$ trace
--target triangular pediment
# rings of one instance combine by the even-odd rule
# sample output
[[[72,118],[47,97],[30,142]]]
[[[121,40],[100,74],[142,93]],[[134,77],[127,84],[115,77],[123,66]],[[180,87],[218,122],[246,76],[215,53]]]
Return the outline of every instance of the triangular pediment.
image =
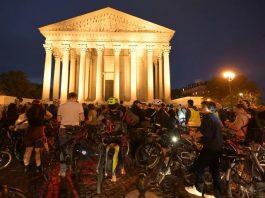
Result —
[[[109,7],[92,12],[66,20],[56,23],[39,28],[41,32],[50,31],[70,31],[91,32],[136,32],[167,33],[174,34],[175,31],[156,24],[142,19],[128,14]]]

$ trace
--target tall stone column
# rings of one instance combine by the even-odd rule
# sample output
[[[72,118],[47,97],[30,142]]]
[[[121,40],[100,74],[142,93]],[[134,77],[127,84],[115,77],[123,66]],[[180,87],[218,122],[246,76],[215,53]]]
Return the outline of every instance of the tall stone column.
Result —
[[[58,51],[54,53],[55,61],[54,73],[53,86],[53,99],[59,99],[60,83],[60,77],[61,63],[60,65],[61,61],[61,57]]]
[[[62,70],[61,87],[61,101],[62,103],[67,101],[68,89],[68,82],[69,66],[69,59],[70,45],[68,44],[62,44],[62,50],[63,54],[62,59]]]
[[[112,47],[114,47],[114,57],[115,55],[114,60],[114,97],[118,98],[119,100],[120,96],[120,55],[121,47],[118,45]]]
[[[88,50],[86,54],[85,70],[85,86],[84,99],[87,100],[88,100],[89,95],[90,81],[90,61],[91,63],[90,58],[90,53]]]
[[[155,63],[155,98],[159,98],[159,68],[157,67],[159,67],[158,63],[158,59]]]
[[[132,102],[137,99],[137,92],[136,94],[137,88],[137,70],[136,72],[137,68],[137,46],[135,45],[131,46],[130,45],[130,50],[131,72],[131,88],[130,101]]]
[[[83,97],[85,97],[84,93],[85,87],[85,67],[86,55],[87,45],[85,44],[81,44],[79,45],[80,53],[80,57],[79,74],[79,78],[78,95],[78,101],[83,102],[85,98]]]
[[[165,101],[170,101],[171,99],[171,94],[170,77],[170,72],[169,55],[171,47],[170,46],[166,46],[165,48],[164,46],[163,52],[164,68],[164,97]]]
[[[154,77],[153,68],[153,46],[147,46],[147,94],[148,102],[152,102],[154,98],[154,82],[153,75]]]
[[[97,53],[97,69],[96,90],[96,101],[99,103],[103,103],[103,92],[102,94],[103,88],[103,57],[104,49],[104,45],[97,45],[97,49],[96,47]]]
[[[49,44],[47,43],[42,46],[46,49],[45,50],[46,55],[45,60],[44,72],[43,81],[43,86],[42,99],[49,99],[50,95],[50,90],[51,78],[52,60],[52,48],[53,50],[52,44]]]
[[[158,81],[159,87],[159,99],[163,99],[164,98],[163,94],[164,96],[163,92],[164,94],[163,83],[163,67],[162,54],[160,54],[158,58],[159,59],[158,66],[159,71],[159,75],[158,79],[159,77],[159,83]]]
[[[70,55],[70,68],[69,83],[69,93],[71,92],[75,92],[76,82],[76,54],[73,48]]]
[[[79,73],[80,59],[80,55],[77,55],[76,58],[76,70],[75,74],[76,72],[75,79],[76,77],[75,82],[75,92],[78,93],[79,81]]]

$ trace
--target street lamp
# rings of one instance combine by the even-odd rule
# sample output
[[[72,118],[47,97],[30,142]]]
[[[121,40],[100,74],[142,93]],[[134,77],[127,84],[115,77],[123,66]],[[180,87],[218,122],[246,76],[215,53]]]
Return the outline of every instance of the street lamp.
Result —
[[[223,77],[228,80],[229,92],[230,98],[230,102],[231,108],[233,107],[232,94],[231,82],[235,77],[235,73],[234,73],[230,71],[227,71],[223,73]]]

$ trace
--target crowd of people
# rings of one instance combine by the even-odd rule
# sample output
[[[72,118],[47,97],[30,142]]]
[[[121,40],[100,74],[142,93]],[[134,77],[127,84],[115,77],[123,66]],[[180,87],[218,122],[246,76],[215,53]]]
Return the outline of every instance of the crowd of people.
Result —
[[[65,149],[65,145],[71,137],[66,131],[68,126],[78,126],[85,123],[91,133],[96,130],[99,125],[105,125],[106,133],[111,134],[104,139],[105,145],[111,145],[116,149],[113,157],[112,174],[112,181],[117,182],[116,173],[118,161],[121,166],[121,174],[125,174],[122,159],[121,134],[128,132],[131,144],[132,158],[139,143],[133,129],[148,127],[151,123],[155,123],[164,128],[167,128],[169,133],[176,133],[180,127],[184,133],[197,138],[200,137],[203,147],[199,156],[194,163],[193,170],[196,176],[195,186],[190,187],[186,187],[186,191],[195,195],[202,196],[203,188],[203,179],[204,169],[208,166],[213,179],[214,191],[215,197],[221,197],[221,186],[219,168],[219,159],[222,153],[223,141],[223,133],[224,129],[230,131],[236,139],[250,142],[251,141],[257,142],[263,145],[264,137],[265,115],[264,111],[258,111],[252,108],[248,100],[242,100],[229,111],[225,109],[218,103],[203,101],[199,110],[194,104],[193,100],[188,100],[187,105],[181,105],[165,104],[162,100],[156,99],[151,103],[146,103],[136,99],[130,107],[123,105],[123,101],[119,101],[115,98],[109,98],[105,104],[101,105],[87,104],[77,102],[77,93],[69,93],[67,103],[61,104],[57,99],[50,105],[42,103],[40,100],[35,100],[31,103],[22,104],[23,100],[20,98],[16,98],[15,102],[10,104],[6,107],[2,107],[0,111],[0,127],[6,127],[15,126],[19,129],[27,129],[25,133],[25,140],[26,150],[24,156],[25,173],[29,171],[30,158],[34,149],[37,171],[41,171],[40,149],[45,145],[45,120],[49,120],[53,119],[59,123],[58,137],[61,154],[60,155],[60,176],[65,178],[67,167],[65,163],[68,151]]]

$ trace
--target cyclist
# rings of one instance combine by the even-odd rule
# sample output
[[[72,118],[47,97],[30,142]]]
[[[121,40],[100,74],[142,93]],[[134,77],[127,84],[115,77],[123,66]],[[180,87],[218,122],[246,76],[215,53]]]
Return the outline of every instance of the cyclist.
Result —
[[[176,125],[172,122],[171,121],[170,116],[165,110],[162,106],[163,106],[163,104],[162,100],[158,99],[155,99],[152,103],[153,106],[156,112],[155,117],[156,123],[160,125],[163,128],[167,128],[170,132],[174,130],[176,127]]]
[[[112,172],[112,177],[111,181],[114,182],[118,181],[117,180],[116,175],[116,170],[118,162],[119,161],[121,169],[121,174],[125,174],[124,163],[123,165],[122,146],[122,136],[125,131],[125,127],[123,123],[123,113],[119,108],[118,99],[113,97],[112,97],[107,100],[108,108],[108,110],[102,113],[100,117],[102,121],[102,122],[106,127],[106,131],[107,137],[106,135],[103,142],[107,145],[106,149],[107,153],[110,148],[114,148],[115,150],[113,157]]]
[[[45,137],[46,139],[44,132],[44,123],[45,119],[49,119],[53,116],[49,112],[44,109],[40,101],[38,100],[34,100],[31,107],[30,107],[26,113],[26,117],[28,121],[29,126],[27,131],[24,136],[24,142],[26,146],[26,148],[23,161],[24,161],[24,171],[27,172],[29,171],[30,158],[33,150],[35,147],[35,159],[37,170],[37,172],[41,172],[41,163],[40,150],[44,145]]]
[[[222,124],[221,122],[214,112],[216,111],[216,105],[212,102],[204,102],[202,106],[202,111],[203,115],[202,122],[200,128],[200,132],[202,136],[201,141],[203,145],[203,149],[202,149],[191,170],[194,171],[196,176],[195,185],[191,187],[186,187],[185,190],[189,193],[200,197],[203,195],[204,183],[204,176],[203,178],[205,168],[208,167],[213,179],[214,192],[214,196],[204,194],[205,198],[211,197],[222,198],[221,191],[221,184],[220,171],[219,173],[220,167],[220,158],[222,151],[223,143],[222,128]]]
[[[188,105],[186,119],[186,123],[190,130],[190,135],[192,135],[197,132],[197,131],[201,124],[201,121],[200,114],[196,106],[194,106],[194,101],[192,100],[188,100]]]
[[[67,156],[71,156],[72,151],[68,150],[66,146],[67,142],[68,142],[74,138],[74,136],[72,135],[68,135],[66,132],[66,126],[79,126],[81,121],[84,121],[84,113],[83,108],[81,104],[77,102],[77,94],[73,92],[70,92],[68,96],[68,101],[60,106],[58,110],[57,119],[60,124],[59,135],[59,143],[61,152],[60,153],[60,162],[61,160],[60,167],[60,171],[59,176],[64,177],[66,176],[67,165],[66,164],[66,158]]]

